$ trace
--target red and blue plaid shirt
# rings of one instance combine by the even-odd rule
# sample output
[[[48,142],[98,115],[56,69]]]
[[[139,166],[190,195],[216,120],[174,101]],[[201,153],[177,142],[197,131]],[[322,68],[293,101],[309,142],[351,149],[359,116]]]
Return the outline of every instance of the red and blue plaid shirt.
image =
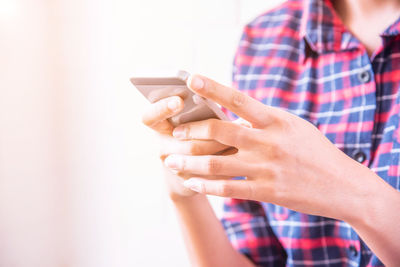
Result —
[[[331,2],[327,0],[289,0],[277,8],[258,17],[246,26],[235,59],[233,81],[237,88],[267,105],[283,108],[313,123],[326,135],[328,139],[349,156],[366,165],[394,188],[400,190],[400,140],[399,123],[400,101],[400,19],[395,22],[381,34],[382,45],[370,56],[357,38],[347,30],[334,10]],[[231,199],[226,199],[224,207],[224,214],[222,221],[232,245],[260,266],[383,266],[381,262],[360,238],[350,225],[342,221],[299,213],[273,204]]]

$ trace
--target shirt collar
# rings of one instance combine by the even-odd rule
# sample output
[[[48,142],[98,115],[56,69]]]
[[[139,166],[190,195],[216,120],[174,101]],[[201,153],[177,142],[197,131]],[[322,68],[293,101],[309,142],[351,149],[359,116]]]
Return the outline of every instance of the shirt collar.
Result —
[[[318,53],[335,52],[359,48],[363,45],[359,41],[343,24],[333,7],[331,0],[303,0],[303,15],[301,21],[300,36],[305,39],[309,46],[313,51]],[[388,27],[381,35],[383,37],[391,37],[400,35],[400,16],[398,20]]]
[[[300,36],[305,39],[309,46],[313,51],[318,53],[335,52],[356,48],[360,46],[360,42],[347,30],[336,13],[330,0],[303,0],[303,8],[304,12],[301,21]]]
[[[396,21],[385,30],[381,35],[381,36],[386,37],[391,37],[400,35],[400,16]]]

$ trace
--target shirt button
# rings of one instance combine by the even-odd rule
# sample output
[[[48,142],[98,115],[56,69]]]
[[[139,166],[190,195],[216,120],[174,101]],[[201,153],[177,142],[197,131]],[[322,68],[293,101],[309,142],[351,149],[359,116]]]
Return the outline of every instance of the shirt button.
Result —
[[[354,247],[356,246],[350,245],[349,248],[350,256],[354,258],[358,256],[358,252],[356,248]]]
[[[363,71],[358,74],[358,78],[361,83],[368,83],[370,81],[371,77],[371,75],[369,71]]]
[[[358,151],[360,150],[356,151],[353,154],[353,159],[360,163],[363,163],[366,159],[366,154],[362,151]]]

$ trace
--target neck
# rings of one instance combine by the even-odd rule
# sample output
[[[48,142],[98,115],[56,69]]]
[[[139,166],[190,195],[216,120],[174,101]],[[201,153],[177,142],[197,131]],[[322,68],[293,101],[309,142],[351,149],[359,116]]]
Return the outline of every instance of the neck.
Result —
[[[400,0],[332,0],[332,2],[336,11],[346,27],[363,43],[369,55],[370,55],[378,48],[381,43],[380,35],[384,30],[398,19],[400,15]]]
[[[400,9],[400,0],[333,0],[333,3],[338,12],[338,13],[342,14],[340,15],[349,19],[355,19],[359,18],[368,17],[374,14],[382,14],[383,11],[386,14],[393,14],[393,16],[399,15]]]

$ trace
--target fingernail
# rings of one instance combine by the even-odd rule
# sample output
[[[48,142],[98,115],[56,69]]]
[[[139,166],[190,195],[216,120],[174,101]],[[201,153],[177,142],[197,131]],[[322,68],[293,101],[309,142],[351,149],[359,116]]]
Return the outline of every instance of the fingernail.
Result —
[[[184,181],[183,185],[187,188],[188,188],[196,192],[202,192],[203,183],[200,181],[192,179],[191,179]]]
[[[173,136],[177,138],[185,138],[185,132],[183,127],[176,127],[173,131]]]
[[[173,111],[177,110],[179,106],[179,104],[180,104],[178,100],[174,99],[172,100],[167,103],[168,108]]]
[[[183,166],[182,161],[183,160],[181,156],[175,155],[170,155],[165,159],[164,163],[166,166],[167,167],[173,169],[179,169]]]
[[[204,82],[200,77],[196,76],[191,76],[190,86],[194,89],[202,89],[204,86]]]

